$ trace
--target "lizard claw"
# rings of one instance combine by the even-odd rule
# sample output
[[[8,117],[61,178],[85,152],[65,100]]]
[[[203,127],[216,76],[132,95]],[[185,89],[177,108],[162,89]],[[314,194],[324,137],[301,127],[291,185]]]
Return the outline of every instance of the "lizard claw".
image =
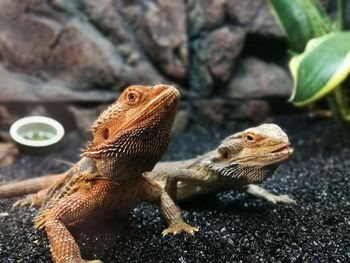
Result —
[[[266,199],[269,201],[275,204],[279,203],[290,204],[296,204],[297,202],[293,199],[291,198],[287,195],[273,195],[275,196],[270,196]]]
[[[173,223],[167,228],[162,231],[162,235],[165,236],[169,234],[173,234],[174,235],[178,234],[182,232],[189,234],[193,236],[196,231],[200,230],[196,227],[194,227],[182,221]]]
[[[31,207],[37,204],[35,196],[35,195],[30,194],[32,195],[27,195],[26,197],[15,202],[12,207],[11,210],[12,211],[20,207],[26,206],[30,206]]]
[[[13,211],[20,207],[22,207],[26,205],[28,205],[25,200],[27,199],[23,199],[16,201],[12,206],[11,211]]]

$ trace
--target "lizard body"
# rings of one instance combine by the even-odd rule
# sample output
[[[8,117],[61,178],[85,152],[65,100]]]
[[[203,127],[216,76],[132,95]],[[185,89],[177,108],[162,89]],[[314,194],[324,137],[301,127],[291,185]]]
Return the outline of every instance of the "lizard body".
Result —
[[[45,229],[49,240],[51,252],[54,262],[65,263],[71,262],[78,263],[87,261],[82,259],[79,248],[70,232],[69,228],[97,218],[104,218],[108,216],[121,217],[126,214],[141,201],[147,201],[160,204],[160,209],[170,229],[167,233],[179,232],[183,231],[192,234],[196,229],[183,222],[180,212],[168,194],[154,180],[142,176],[144,172],[152,170],[167,148],[169,140],[171,128],[179,99],[179,93],[176,88],[166,85],[157,85],[152,87],[142,86],[132,86],[126,89],[114,103],[101,114],[92,127],[93,141],[84,149],[82,159],[74,165],[66,172],[57,176],[50,177],[51,183],[49,187],[43,188],[37,193],[28,196],[23,200],[18,201],[15,205],[35,204],[41,206],[39,213],[35,220],[35,228]],[[14,196],[15,192],[10,193],[0,189],[0,197]],[[97,259],[90,262],[102,262]],[[36,184],[32,184],[31,191]],[[44,187],[42,183],[39,187]]]
[[[160,192],[164,191],[170,194],[171,198],[181,201],[200,195],[232,189],[237,189],[242,190],[257,197],[267,200],[273,203],[295,203],[295,201],[286,195],[275,195],[256,185],[265,179],[274,172],[278,165],[289,158],[293,151],[290,145],[288,137],[279,126],[272,124],[264,124],[232,135],[223,140],[217,148],[205,154],[193,159],[181,161],[169,162],[161,162],[157,164],[151,172],[146,173],[144,177],[150,179],[151,184],[157,185],[157,188],[147,187],[148,196],[157,196]],[[8,195],[10,193],[18,195],[23,194],[26,189],[33,189],[45,191],[49,185],[62,181],[65,175],[62,174],[58,175],[43,176],[40,186],[37,180],[41,179],[31,179],[21,182],[14,183],[7,186],[0,186],[0,197]],[[175,224],[162,232],[163,234],[176,233],[182,230]],[[180,217],[179,212],[175,212],[175,216]],[[153,189],[158,189],[155,193]],[[31,203],[36,202],[31,199]],[[159,191],[160,187],[163,191]]]
[[[274,203],[295,203],[294,200],[285,195],[278,196],[271,193],[256,184],[261,182],[273,173],[280,163],[288,159],[293,152],[288,137],[279,126],[272,124],[264,124],[232,135],[223,140],[217,148],[203,155],[193,159],[182,161],[158,163],[152,171],[147,173],[147,177],[154,179],[160,183],[171,195],[175,199],[181,201],[200,195],[233,189],[239,189],[257,197],[262,198]]]
[[[254,196],[265,199],[273,203],[295,203],[295,201],[285,195],[275,195],[256,185],[265,179],[274,172],[278,165],[289,158],[293,151],[290,147],[288,136],[283,132],[279,126],[272,124],[264,124],[257,127],[248,129],[230,136],[223,140],[217,148],[205,154],[189,160],[158,163],[153,170],[145,176],[155,180],[160,184],[163,189],[167,188],[175,195],[173,187],[176,183],[176,199],[180,201],[185,200],[200,195],[233,189],[237,189],[242,190]],[[61,175],[52,175],[23,181],[6,185],[0,186],[0,196],[13,195],[21,195],[27,193],[33,189],[39,190],[47,187],[56,180],[60,180]],[[258,141],[247,142],[247,134]],[[260,174],[257,178],[251,175]],[[172,182],[167,184],[167,180]]]
[[[255,184],[259,183],[272,174],[279,164],[288,159],[294,150],[290,146],[288,137],[279,126],[272,124],[264,124],[229,136],[223,140],[217,148],[205,154],[189,160],[157,163],[153,170],[144,175],[160,184],[162,188],[173,188],[176,180],[177,200],[182,201],[198,195],[217,192],[232,189],[239,189],[274,203],[281,202],[291,203],[295,202],[286,195],[277,196],[270,193]],[[12,196],[16,196],[34,192],[48,187],[56,181],[61,181],[64,174],[58,175],[50,175],[22,181],[0,186],[0,197]],[[252,141],[247,141],[247,136],[251,137]]]

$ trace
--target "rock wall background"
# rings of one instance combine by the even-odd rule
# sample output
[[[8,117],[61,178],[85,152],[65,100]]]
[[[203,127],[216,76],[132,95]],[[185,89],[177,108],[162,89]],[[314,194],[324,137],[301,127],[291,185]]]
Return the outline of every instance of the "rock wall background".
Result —
[[[77,0],[73,1],[55,0],[0,0],[0,102],[5,103],[17,102],[64,103],[104,103],[115,99],[122,88],[130,84],[174,83],[182,88],[184,100],[200,110],[200,114],[218,123],[226,104],[232,107],[231,115],[238,117],[257,116],[254,112],[269,111],[269,105],[260,99],[275,97],[287,98],[291,91],[291,81],[286,68],[287,56],[285,52],[286,47],[283,36],[271,14],[266,0],[178,0],[174,1],[162,0]],[[326,6],[332,7],[332,1],[324,1]]]

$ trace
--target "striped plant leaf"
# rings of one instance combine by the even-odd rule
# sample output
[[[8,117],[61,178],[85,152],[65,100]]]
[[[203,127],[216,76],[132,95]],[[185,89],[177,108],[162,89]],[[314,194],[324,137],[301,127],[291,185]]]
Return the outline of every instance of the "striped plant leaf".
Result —
[[[305,51],[301,54],[292,58],[289,65],[294,81],[294,89],[290,100],[297,106],[303,106],[319,99],[327,94],[337,87],[346,79],[350,72],[350,32],[335,32],[310,40],[307,45]]]
[[[309,20],[308,15],[303,8],[302,3],[303,0],[269,0],[269,4],[274,15],[275,16],[280,27],[284,32],[286,38],[290,49],[294,52],[302,52],[304,49],[309,39],[313,37],[313,31],[311,23]],[[301,3],[298,2],[301,1]]]

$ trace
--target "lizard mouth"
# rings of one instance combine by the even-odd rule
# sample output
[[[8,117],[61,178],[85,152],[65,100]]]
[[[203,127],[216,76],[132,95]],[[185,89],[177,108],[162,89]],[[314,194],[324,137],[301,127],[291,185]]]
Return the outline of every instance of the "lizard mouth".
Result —
[[[284,145],[276,149],[271,152],[273,154],[292,154],[293,152],[293,148],[292,148],[288,145]]]
[[[293,149],[289,144],[285,144],[275,149],[262,158],[263,159],[264,159],[266,163],[278,163],[287,160],[292,154],[294,150]]]
[[[290,157],[293,152],[293,148],[291,148],[289,144],[284,144],[270,150],[269,152],[266,152],[262,154],[254,155],[246,157],[240,158],[237,161],[242,164],[244,164],[250,166],[258,165],[259,166],[263,165],[264,166],[279,163],[286,160]]]
[[[149,102],[144,111],[148,113],[149,114],[155,112],[159,112],[162,107],[166,110],[173,107],[178,102],[180,94],[178,90],[174,87],[170,86],[168,86],[168,88],[163,91],[155,98]]]

